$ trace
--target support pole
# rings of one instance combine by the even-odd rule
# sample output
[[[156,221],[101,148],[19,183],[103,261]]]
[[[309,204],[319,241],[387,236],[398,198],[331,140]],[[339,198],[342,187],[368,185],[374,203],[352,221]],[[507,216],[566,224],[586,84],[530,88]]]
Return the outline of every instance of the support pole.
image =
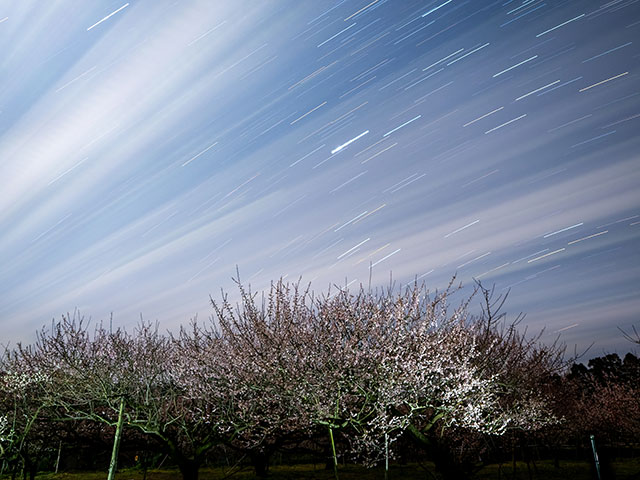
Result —
[[[61,456],[62,444],[62,440],[60,440],[59,445],[57,457],[55,465],[55,473],[57,474],[59,470],[59,464]]]
[[[388,480],[389,461],[388,444],[388,433],[385,433],[385,469],[384,480]]]
[[[112,453],[108,475],[107,480],[114,480],[117,467],[117,461],[124,420],[124,410],[125,402],[124,397],[121,397],[120,402],[118,418],[114,440]]]
[[[333,429],[329,426],[329,434],[332,448],[333,460],[334,475],[336,480],[339,480],[338,472],[337,467],[338,465],[334,439],[333,433]]]
[[[599,460],[595,444],[595,439],[594,434],[590,435],[591,444],[594,458],[597,476],[598,480],[600,480],[601,479],[600,466]]]

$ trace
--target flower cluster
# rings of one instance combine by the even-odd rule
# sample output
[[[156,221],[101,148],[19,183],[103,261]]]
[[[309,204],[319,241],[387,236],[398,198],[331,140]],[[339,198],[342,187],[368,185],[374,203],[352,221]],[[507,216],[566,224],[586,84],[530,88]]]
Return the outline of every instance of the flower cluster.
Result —
[[[40,371],[35,371],[31,373],[19,372],[14,372],[8,371],[0,376],[0,383],[6,392],[23,392],[27,389],[32,386],[41,384],[47,381],[49,377],[44,373]]]
[[[0,415],[0,444],[10,442],[13,436],[13,431],[10,425],[8,417],[5,415]]]

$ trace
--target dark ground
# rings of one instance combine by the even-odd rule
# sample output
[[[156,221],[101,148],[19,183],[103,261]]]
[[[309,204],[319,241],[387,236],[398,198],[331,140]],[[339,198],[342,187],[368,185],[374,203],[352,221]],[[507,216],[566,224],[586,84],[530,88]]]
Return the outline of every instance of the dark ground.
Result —
[[[594,477],[589,464],[580,462],[563,461],[557,470],[550,461],[538,461],[535,465],[518,462],[514,477],[511,464],[495,465],[486,466],[476,474],[475,479],[482,480],[496,479],[517,480],[590,480]],[[272,466],[270,470],[270,478],[274,480],[295,479],[333,479],[333,471],[324,469],[324,465],[309,465]],[[422,465],[415,464],[405,465],[391,465],[388,479],[416,480],[435,479],[433,464],[427,463]],[[200,472],[200,480],[219,480],[229,478],[244,480],[255,478],[252,470],[247,467],[239,470],[203,468]],[[368,469],[356,466],[348,465],[340,467],[339,474],[341,480],[371,480],[384,479],[384,470],[380,468]],[[615,478],[622,480],[640,480],[640,457],[613,463]],[[107,472],[75,472],[73,473],[42,473],[37,476],[37,480],[104,480]],[[148,470],[146,480],[180,480],[180,473],[174,470]],[[143,471],[135,469],[125,469],[116,474],[116,480],[143,480]]]

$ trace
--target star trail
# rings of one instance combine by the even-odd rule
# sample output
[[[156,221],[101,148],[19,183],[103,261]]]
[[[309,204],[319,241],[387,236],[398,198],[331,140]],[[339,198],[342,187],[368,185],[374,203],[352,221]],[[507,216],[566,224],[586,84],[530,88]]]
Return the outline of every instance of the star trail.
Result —
[[[97,322],[112,317],[117,325],[132,326],[142,315],[168,329],[211,314],[208,297],[233,288],[235,272],[257,292],[279,278],[312,283],[315,291],[326,291],[330,284],[388,286],[390,274],[399,286],[418,279],[433,289],[444,288],[455,273],[469,292],[476,278],[500,293],[510,291],[507,311],[527,313],[523,326],[581,349],[593,343],[592,355],[630,350],[617,327],[629,330],[640,313],[640,6],[637,0],[589,1],[422,1],[378,0],[231,2],[185,1],[43,1],[0,2],[0,343],[32,340],[36,328],[77,309]]]

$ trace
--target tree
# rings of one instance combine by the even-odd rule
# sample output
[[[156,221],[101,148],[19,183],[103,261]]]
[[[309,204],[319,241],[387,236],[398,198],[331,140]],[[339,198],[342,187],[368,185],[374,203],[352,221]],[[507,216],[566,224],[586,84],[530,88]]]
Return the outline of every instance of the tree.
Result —
[[[386,451],[386,447],[407,430],[424,443],[429,443],[428,433],[437,426],[463,425],[481,430],[500,431],[503,421],[497,416],[488,415],[495,400],[491,378],[482,378],[472,363],[476,353],[471,331],[464,323],[467,304],[463,303],[451,313],[448,309],[448,297],[452,294],[451,287],[430,297],[424,286],[414,284],[396,295],[390,290],[383,294],[360,291],[354,295],[343,289],[332,297],[326,297],[319,302],[314,341],[309,344],[318,351],[308,350],[308,356],[317,359],[316,371],[307,380],[317,422],[329,424],[330,429],[342,429],[348,432],[353,453],[370,463],[377,462]]]
[[[169,337],[159,334],[157,326],[142,321],[132,335],[121,329],[107,329],[100,323],[91,334],[85,321],[67,316],[47,329],[40,331],[35,344],[27,347],[18,346],[16,356],[25,367],[45,372],[49,380],[40,400],[57,408],[59,420],[86,420],[98,422],[116,428],[110,472],[114,472],[120,436],[124,427],[136,429],[154,438],[178,465],[185,479],[197,479],[198,466],[202,462],[204,453],[214,445],[207,431],[202,436],[198,414],[182,401],[182,390],[174,383],[174,370],[180,359],[174,355]]]
[[[42,377],[29,392],[33,407],[47,406],[48,420],[94,422],[116,430],[111,472],[115,471],[119,437],[135,430],[148,437],[179,466],[184,480],[195,480],[207,453],[218,444],[233,447],[251,459],[258,476],[267,476],[270,456],[278,450],[312,439],[323,439],[329,451],[337,478],[338,455],[346,455],[369,466],[393,455],[396,442],[412,438],[431,451],[444,478],[462,478],[469,473],[461,452],[476,450],[482,439],[512,431],[528,433],[556,423],[553,395],[566,366],[561,345],[544,345],[518,328],[521,317],[508,324],[500,310],[507,296],[497,296],[478,283],[476,291],[483,299],[483,315],[475,316],[468,312],[473,295],[453,303],[457,292],[453,279],[445,291],[430,293],[423,284],[414,283],[405,288],[374,291],[338,289],[318,296],[294,283],[275,282],[261,298],[237,281],[241,300],[233,306],[223,291],[221,302],[211,301],[215,315],[210,324],[193,323],[174,336],[160,334],[157,325],[141,322],[132,333],[98,324],[91,333],[85,320],[67,316],[39,332],[34,345],[17,347],[7,358],[5,373],[40,372]],[[17,429],[8,426],[10,408],[0,412],[0,446],[14,445]],[[624,359],[629,371],[636,371],[632,358]]]
[[[590,433],[597,433],[600,439],[608,442],[617,441],[632,441],[640,436],[640,363],[635,355],[628,353],[622,362],[617,354],[611,354],[589,360],[587,368],[582,365],[574,365],[567,377],[567,387],[572,393],[573,400],[565,413],[575,435],[586,439]]]
[[[222,302],[212,302],[216,317],[210,326],[203,328],[194,323],[190,330],[182,329],[175,349],[185,361],[179,383],[184,385],[191,401],[199,403],[217,437],[250,457],[258,476],[267,476],[269,456],[279,448],[308,437],[312,426],[308,414],[300,405],[301,386],[305,371],[302,367],[305,357],[303,339],[298,335],[308,322],[311,311],[307,306],[308,293],[280,282],[272,286],[267,299],[263,299],[261,304],[256,304],[256,296],[238,282],[241,300],[234,309],[223,292]]]
[[[257,306],[256,297],[238,283],[242,299],[235,309],[224,296],[220,306],[213,301],[218,326],[208,331],[197,329],[183,337],[198,354],[193,357],[191,378],[198,378],[197,396],[209,399],[210,410],[223,411],[222,433],[228,435],[232,443],[255,455],[255,451],[267,453],[296,436],[323,430],[328,433],[336,461],[336,433],[347,443],[352,456],[369,464],[378,461],[396,439],[407,431],[424,444],[437,448],[443,430],[455,428],[487,434],[503,434],[508,428],[533,429],[555,420],[549,409],[544,390],[540,388],[547,375],[559,368],[560,349],[539,346],[536,340],[519,335],[514,325],[501,329],[494,313],[476,319],[468,315],[468,298],[452,311],[449,306],[453,282],[446,291],[431,296],[424,286],[415,284],[400,292],[366,292],[362,288],[354,294],[343,290],[317,298],[281,281],[272,285],[267,300]]]
[[[40,399],[42,392],[49,380],[48,376],[39,369],[28,369],[19,362],[15,354],[7,349],[0,361],[0,472],[9,470],[14,478],[21,467],[25,479],[28,474],[31,479],[35,477],[35,466],[30,447],[33,440],[31,433],[37,423],[40,419],[41,413],[47,405]]]

